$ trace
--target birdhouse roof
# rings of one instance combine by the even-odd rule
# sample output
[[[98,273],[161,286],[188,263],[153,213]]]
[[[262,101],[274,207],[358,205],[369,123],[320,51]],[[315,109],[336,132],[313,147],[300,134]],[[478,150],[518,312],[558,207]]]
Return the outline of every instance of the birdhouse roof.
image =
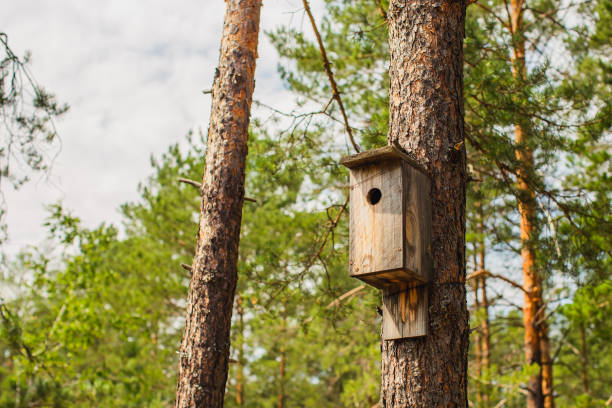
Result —
[[[385,161],[394,160],[401,160],[407,163],[424,174],[427,175],[425,168],[396,147],[391,145],[359,153],[355,155],[343,157],[340,161],[341,164],[350,169],[358,168],[368,164],[380,163]]]

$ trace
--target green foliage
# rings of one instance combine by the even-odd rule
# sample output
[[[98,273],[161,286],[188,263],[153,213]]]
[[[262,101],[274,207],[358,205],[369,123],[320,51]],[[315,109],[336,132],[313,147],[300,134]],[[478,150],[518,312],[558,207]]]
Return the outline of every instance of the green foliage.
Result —
[[[548,0],[534,0],[525,11],[525,34],[529,42],[528,73],[519,79],[513,74],[512,49],[518,38],[507,31],[505,2],[489,0],[470,5],[466,22],[464,95],[470,182],[468,186],[467,245],[470,272],[477,270],[480,251],[487,255],[486,269],[513,280],[520,272],[511,267],[522,251],[518,230],[516,175],[522,164],[516,160],[515,150],[529,148],[535,152],[535,167],[525,178],[536,193],[538,234],[529,244],[537,248],[538,269],[546,279],[550,331],[555,352],[555,389],[559,406],[600,406],[605,401],[611,361],[610,264],[610,120],[610,23],[612,16],[608,1],[602,0],[572,9],[582,20],[561,19],[564,4]],[[242,304],[234,310],[230,372],[225,406],[238,407],[238,389],[242,389],[245,407],[274,407],[282,396],[286,407],[372,407],[377,403],[380,371],[379,293],[368,287],[341,298],[358,284],[346,275],[348,234],[346,200],[347,172],[337,164],[340,156],[350,151],[347,142],[337,139],[342,127],[317,45],[297,29],[283,28],[268,34],[281,56],[279,71],[287,86],[298,95],[298,109],[316,107],[313,113],[292,112],[276,119],[274,126],[281,129],[286,118],[292,123],[285,131],[268,129],[254,119],[249,142],[246,194],[258,203],[245,202],[241,231],[237,296]],[[2,281],[16,295],[2,301],[0,333],[0,406],[130,406],[165,407],[173,404],[177,362],[189,275],[179,264],[191,264],[201,200],[195,187],[177,182],[179,177],[200,180],[204,165],[203,143],[191,133],[184,144],[172,146],[159,158],[152,160],[153,175],[140,186],[140,200],[122,205],[123,226],[81,227],[80,220],[58,205],[51,206],[47,225],[52,246],[26,249],[17,262],[6,267]],[[382,16],[387,2],[326,0],[326,15],[318,24],[352,126],[364,150],[385,144],[388,125],[388,52],[386,24]],[[523,324],[518,295],[508,294],[506,282],[488,279],[491,341],[490,367],[475,375],[475,348],[471,348],[470,401],[476,405],[477,388],[488,396],[488,406],[520,407],[525,405],[525,382],[539,367],[524,365]],[[514,141],[514,127],[519,123],[530,137],[522,145]],[[482,310],[473,310],[474,340],[485,317]],[[578,367],[586,367],[590,387],[585,387]],[[38,106],[55,105],[42,94]],[[577,291],[565,287],[574,282]]]
[[[612,326],[609,319],[612,314],[612,284],[609,280],[600,284],[584,286],[576,292],[571,302],[561,307],[563,337],[560,341],[560,350],[557,374],[558,374],[559,406],[564,407],[578,406],[583,407],[598,407],[603,406],[610,396],[608,387],[612,379],[610,369],[612,350]]]

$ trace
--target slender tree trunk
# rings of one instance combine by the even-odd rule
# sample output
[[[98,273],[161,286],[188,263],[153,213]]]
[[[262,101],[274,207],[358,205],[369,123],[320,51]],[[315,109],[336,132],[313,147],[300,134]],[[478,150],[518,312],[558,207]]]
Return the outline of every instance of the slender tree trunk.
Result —
[[[284,347],[281,346],[280,351],[279,379],[279,385],[278,404],[278,408],[285,408],[285,391],[284,387],[285,375],[285,354]]]
[[[243,299],[241,295],[238,295],[237,300],[237,307],[239,330],[238,359],[237,366],[236,389],[236,402],[238,406],[243,407],[244,405],[244,322]]]
[[[483,310],[482,333],[482,367],[486,374],[490,367],[490,329],[488,311],[488,301],[486,287],[486,278],[483,277],[481,281],[481,306]]]
[[[281,343],[280,348],[279,380],[278,408],[285,408],[285,368],[286,360],[284,344],[282,343],[286,335],[286,305],[283,300],[282,318],[281,325],[281,334],[280,339]]]
[[[477,329],[474,332],[475,358],[475,374],[477,379],[476,384],[476,407],[481,408],[483,399],[481,378],[482,374],[482,363],[481,340],[481,331]],[[479,301],[479,289],[480,279],[478,278],[474,278],[472,284],[473,284],[474,298],[474,315],[480,318],[481,305]]]
[[[581,352],[582,377],[583,389],[585,394],[589,394],[589,389],[588,366],[588,351],[586,341],[585,328],[583,322],[580,326]]]
[[[185,330],[181,346],[176,403],[176,408],[222,408],[227,375],[230,344],[230,329],[234,295],[237,279],[237,259],[243,200],[248,128],[254,81],[261,0],[226,0],[226,9],[218,70],[215,76],[212,94],[212,106],[206,156],[206,166],[203,178],[200,222],[195,256],[192,265],[192,275],[187,304],[187,314]]]
[[[489,387],[488,383],[489,379],[490,339],[490,333],[488,303],[486,284],[486,276],[480,277],[480,304],[482,312],[481,321],[481,370],[486,381],[482,389],[483,396],[482,397],[484,407],[488,407],[489,399]],[[479,215],[478,227],[480,236],[479,242],[478,265],[478,270],[483,271],[486,269],[485,258],[486,249],[484,239],[484,215],[482,205],[478,206]]]
[[[550,349],[551,349],[549,336],[548,335],[548,324],[546,320],[543,320],[540,324],[540,344],[542,355],[542,390],[544,401],[544,408],[553,408],[555,407],[553,391],[553,362],[551,356]],[[539,318],[540,320],[544,319],[544,311],[543,309]]]
[[[528,181],[534,167],[533,151],[529,143],[529,136],[523,123],[518,120],[515,126],[515,140],[518,147],[515,153],[519,165],[518,170],[518,202],[520,217],[520,234],[522,246],[521,250],[523,274],[523,285],[526,292],[524,296],[523,316],[525,331],[525,355],[527,364],[536,364],[540,366],[540,372],[529,379],[527,384],[528,388],[527,403],[528,408],[554,407],[554,401],[552,391],[552,366],[550,358],[550,349],[545,320],[543,322],[544,310],[542,296],[542,279],[535,267],[536,256],[533,241],[536,237],[536,199],[534,190],[529,186]],[[511,13],[511,25],[514,36],[514,46],[512,62],[514,76],[519,81],[523,81],[526,77],[525,52],[525,41],[523,19],[524,0],[512,0],[510,9]]]
[[[486,287],[486,278],[482,276],[480,285],[481,291],[481,306],[483,313],[481,327],[482,332],[481,345],[482,370],[486,381],[483,390],[483,403],[484,407],[489,407],[489,398],[490,388],[489,384],[490,378],[490,331],[488,309],[489,308]]]
[[[433,260],[433,279],[429,286],[429,331],[426,337],[382,342],[382,374],[381,407],[467,407],[467,356],[469,341],[469,326],[465,284],[465,184],[466,180],[464,138],[462,77],[465,1],[445,0],[434,2],[426,0],[391,0],[388,15],[391,60],[390,65],[390,113],[389,144],[397,144],[427,169],[432,181],[432,232],[431,253]]]

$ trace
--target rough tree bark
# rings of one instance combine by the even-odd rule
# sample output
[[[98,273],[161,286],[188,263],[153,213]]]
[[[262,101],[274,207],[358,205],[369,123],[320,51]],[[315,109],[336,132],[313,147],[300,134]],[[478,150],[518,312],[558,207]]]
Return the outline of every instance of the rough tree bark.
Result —
[[[254,75],[257,49],[261,0],[226,0],[226,10],[218,69],[216,73],[212,93],[212,108],[207,145],[206,166],[203,177],[200,222],[187,305],[186,327],[181,345],[176,403],[176,408],[222,408],[228,369],[231,317],[237,277],[237,259],[243,200],[248,128],[254,81]]]
[[[524,296],[523,317],[525,331],[524,338],[526,363],[531,364],[536,364],[540,366],[540,371],[529,379],[527,385],[527,408],[554,408],[554,401],[552,384],[552,361],[550,355],[550,346],[542,296],[542,279],[535,267],[536,254],[533,241],[536,237],[536,196],[528,181],[534,169],[534,160],[533,151],[529,141],[528,127],[519,120],[515,125],[515,140],[517,147],[515,154],[519,166],[517,173],[518,205],[520,216],[520,237],[522,245],[521,255],[522,260]],[[510,9],[511,27],[514,38],[514,46],[512,58],[513,74],[516,80],[520,82],[524,80],[527,74],[525,62],[525,47],[526,39],[524,34],[523,15],[525,0],[511,0]]]
[[[238,295],[237,300],[237,307],[239,331],[239,338],[238,359],[237,364],[236,387],[236,404],[240,407],[244,407],[244,377],[244,365],[245,361],[244,356],[244,320],[243,299],[241,295]]]
[[[465,2],[461,0],[391,0],[388,15],[390,53],[390,125],[388,139],[389,143],[398,145],[427,169],[432,181],[432,217],[433,225],[431,251],[434,262],[433,280],[429,285],[429,335],[420,338],[386,341],[382,342],[382,373],[381,406],[386,407],[467,407],[467,358],[469,330],[465,283],[465,189],[466,177],[465,162],[462,82],[463,44],[465,16]]]

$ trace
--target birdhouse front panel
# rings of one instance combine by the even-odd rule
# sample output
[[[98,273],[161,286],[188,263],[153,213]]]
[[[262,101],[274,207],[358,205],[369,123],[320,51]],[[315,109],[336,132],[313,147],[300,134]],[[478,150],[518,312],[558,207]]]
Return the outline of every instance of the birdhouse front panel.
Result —
[[[350,181],[351,188],[350,195],[351,204],[350,223],[350,275],[368,281],[376,279],[373,274],[382,271],[390,271],[403,268],[404,260],[404,221],[402,216],[403,206],[402,164],[397,161],[366,165],[352,171]]]
[[[401,151],[393,146],[387,146],[341,159],[341,163],[350,169],[350,244],[349,265],[350,275],[379,288],[397,287],[406,282],[426,283],[430,280],[431,270],[430,241],[431,231],[430,184],[429,179],[422,168]]]

